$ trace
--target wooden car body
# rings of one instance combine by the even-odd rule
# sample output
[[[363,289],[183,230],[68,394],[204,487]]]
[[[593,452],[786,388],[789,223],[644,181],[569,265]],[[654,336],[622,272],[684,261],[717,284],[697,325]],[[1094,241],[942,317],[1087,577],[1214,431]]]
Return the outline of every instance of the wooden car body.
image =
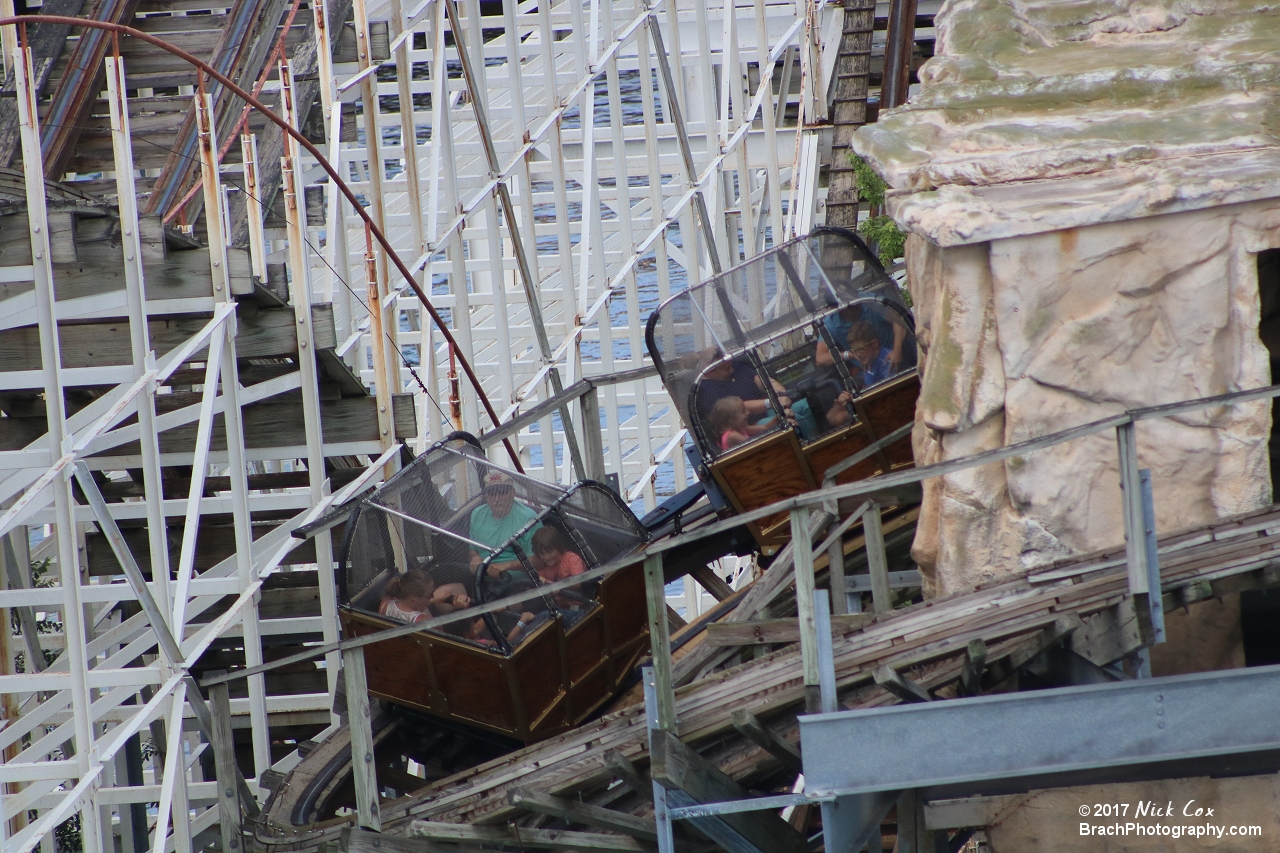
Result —
[[[919,389],[913,319],[899,288],[857,235],[844,229],[823,227],[809,235],[784,243],[668,298],[652,314],[645,332],[648,349],[692,440],[697,471],[714,500],[722,498],[726,511],[748,512],[823,486],[824,482],[848,483],[914,464],[910,436],[904,429],[913,422]],[[788,518],[774,517],[751,523],[750,530],[767,553],[789,540]],[[751,419],[732,421],[734,405],[750,411]]]
[[[365,658],[370,695],[438,717],[526,742],[541,740],[575,727],[592,716],[622,687],[648,648],[642,561],[609,574],[599,583],[595,601],[572,626],[565,628],[565,618],[551,618],[539,625],[509,655],[496,648],[486,648],[440,631],[424,630],[366,646]],[[388,619],[348,605],[339,612],[345,637],[360,637],[400,625]]]
[[[340,551],[339,613],[344,636],[357,638],[388,631],[388,637],[364,647],[369,693],[392,703],[465,726],[525,742],[537,741],[577,726],[595,713],[625,685],[648,645],[642,550],[648,534],[619,496],[602,484],[584,480],[567,488],[507,471],[486,460],[471,436],[458,434],[426,451],[351,510]],[[549,577],[566,570],[565,580],[606,565],[618,568],[544,593]],[[410,632],[404,622],[449,614],[456,620]],[[564,563],[542,563],[533,546],[557,544]],[[496,520],[508,517],[512,526],[495,535]]]

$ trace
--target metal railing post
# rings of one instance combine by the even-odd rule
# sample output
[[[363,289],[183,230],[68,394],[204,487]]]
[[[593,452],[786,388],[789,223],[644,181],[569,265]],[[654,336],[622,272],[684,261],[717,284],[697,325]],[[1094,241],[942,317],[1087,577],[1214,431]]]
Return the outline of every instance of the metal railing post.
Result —
[[[1138,469],[1136,424],[1131,420],[1116,427],[1120,474],[1128,583],[1144,644],[1163,642],[1165,633],[1161,598],[1162,594],[1158,563],[1153,500],[1151,496],[1150,471]]]
[[[827,590],[814,590],[813,596],[815,619],[820,697],[820,709],[823,714],[838,711],[832,630],[829,599]]]
[[[659,853],[674,853],[674,843],[671,819],[667,802],[666,789],[656,780],[652,780],[652,788]],[[648,732],[650,751],[652,751],[652,742],[655,731],[661,729],[660,720],[662,714],[655,672],[653,666],[647,666],[642,669],[646,714],[646,723]]]
[[[1162,595],[1162,587],[1160,573],[1151,474],[1150,469],[1139,469],[1139,477],[1142,517],[1143,545],[1147,573],[1148,591],[1148,605],[1154,642],[1160,643],[1165,641],[1165,630]]]

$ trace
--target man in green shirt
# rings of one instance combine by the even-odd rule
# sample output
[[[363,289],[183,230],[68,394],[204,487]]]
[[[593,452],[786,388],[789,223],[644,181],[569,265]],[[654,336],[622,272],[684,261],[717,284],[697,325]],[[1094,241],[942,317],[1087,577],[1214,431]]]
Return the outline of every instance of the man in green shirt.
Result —
[[[483,492],[485,503],[473,510],[470,517],[469,538],[476,542],[496,548],[503,545],[536,518],[537,514],[532,508],[515,499],[514,482],[509,474],[497,469],[490,469],[483,478]],[[490,577],[499,578],[503,572],[521,566],[513,549],[509,545],[494,556],[486,571]],[[542,525],[534,524],[516,540],[526,555],[532,555],[532,537]],[[470,563],[473,570],[479,566],[488,554],[473,547]]]

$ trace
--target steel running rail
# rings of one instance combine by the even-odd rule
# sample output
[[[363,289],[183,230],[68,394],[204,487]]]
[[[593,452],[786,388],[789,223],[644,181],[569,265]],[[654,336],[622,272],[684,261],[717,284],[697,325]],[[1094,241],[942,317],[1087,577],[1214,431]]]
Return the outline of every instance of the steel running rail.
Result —
[[[501,420],[485,393],[472,367],[462,354],[455,339],[438,312],[396,251],[334,167],[314,144],[246,90],[196,56],[162,39],[126,25],[59,15],[32,14],[0,18],[0,27],[16,26],[25,34],[26,24],[45,23],[103,30],[140,39],[184,60],[222,85],[281,129],[313,157],[342,193],[365,224],[366,231],[379,243],[430,315],[445,339],[458,353],[458,359],[484,407],[495,426],[501,425]],[[507,439],[504,444],[517,471],[524,473],[518,454]]]

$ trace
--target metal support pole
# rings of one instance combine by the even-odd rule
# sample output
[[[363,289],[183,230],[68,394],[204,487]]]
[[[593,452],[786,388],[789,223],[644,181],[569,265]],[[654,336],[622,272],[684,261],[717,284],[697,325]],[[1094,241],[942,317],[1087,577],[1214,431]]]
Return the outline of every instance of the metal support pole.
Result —
[[[1137,455],[1135,424],[1131,421],[1116,428],[1125,539],[1129,589],[1135,596],[1149,591],[1146,558],[1145,537],[1143,533],[1140,478]]]
[[[652,780],[652,787],[659,853],[674,853],[674,844],[672,824],[668,806],[666,789],[657,781]],[[654,733],[662,729],[659,720],[662,712],[656,678],[653,666],[647,666],[642,669],[648,736],[651,751]]]
[[[827,549],[832,605],[832,613],[842,615],[849,613],[849,606],[844,567],[844,558],[842,536],[842,532],[833,537]],[[839,513],[837,503],[833,501],[824,506],[825,511],[834,518],[839,518]]]
[[[671,668],[670,642],[662,558],[661,554],[646,555],[644,563],[646,598],[656,697],[657,719],[656,725],[661,729],[674,732],[677,725],[675,710],[673,680]]]
[[[879,613],[892,611],[893,607],[888,574],[887,557],[884,542],[880,507],[873,502],[863,512],[864,539],[867,552],[873,600],[873,611]]]
[[[1150,469],[1139,469],[1139,477],[1142,517],[1143,544],[1146,561],[1148,588],[1148,604],[1154,642],[1161,643],[1166,639],[1158,548],[1151,473]]]
[[[345,649],[342,653],[345,679],[351,749],[351,762],[357,809],[357,820],[360,827],[381,832],[379,797],[371,716],[363,648]]]
[[[37,104],[28,50],[20,47],[11,56],[15,75],[32,263],[50,459],[58,459],[71,450],[66,430],[66,410],[61,374],[60,351]],[[86,637],[80,593],[80,574],[70,470],[66,470],[51,483],[54,495],[59,572],[63,595],[62,610],[74,729],[75,762],[81,777],[89,774],[94,756],[91,699],[87,683]],[[102,853],[99,811],[96,790],[81,804],[80,813],[84,853]]]
[[[897,815],[898,841],[896,848],[897,853],[935,853],[926,847],[929,839],[929,834],[925,826],[923,811],[923,803],[916,789],[902,791],[898,799]]]
[[[818,589],[813,592],[820,694],[820,712],[825,713],[835,712],[838,708],[832,631],[829,596],[827,590]]]
[[[1164,628],[1161,598],[1162,592],[1156,555],[1154,508],[1149,496],[1150,488],[1148,471],[1147,495],[1144,495],[1143,474],[1138,467],[1136,424],[1130,421],[1116,427],[1122,497],[1128,583],[1144,644],[1163,642]]]
[[[815,589],[813,555],[810,534],[810,511],[807,506],[791,510],[790,517],[797,607],[803,671],[803,680],[807,710],[814,712],[821,706],[820,695],[820,674],[818,646],[819,641],[814,602]]]
[[[891,0],[887,29],[882,92],[882,110],[899,106],[907,100],[910,68],[914,46],[915,24],[918,0]]]

